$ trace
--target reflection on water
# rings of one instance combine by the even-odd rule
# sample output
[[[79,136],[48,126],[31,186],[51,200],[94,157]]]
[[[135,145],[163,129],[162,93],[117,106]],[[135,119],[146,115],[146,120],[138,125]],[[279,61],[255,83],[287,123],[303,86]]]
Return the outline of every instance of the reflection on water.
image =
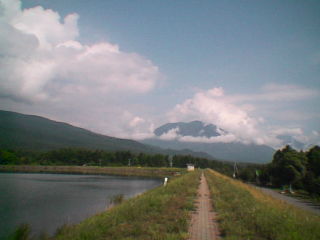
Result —
[[[42,232],[53,234],[58,227],[64,224],[76,223],[105,209],[111,197],[118,194],[123,194],[128,198],[160,185],[162,180],[155,179],[132,177],[97,175],[80,175],[58,174],[32,174],[10,173],[0,173],[0,239],[2,239],[19,224],[23,223],[27,223],[31,224],[33,231],[38,234]]]

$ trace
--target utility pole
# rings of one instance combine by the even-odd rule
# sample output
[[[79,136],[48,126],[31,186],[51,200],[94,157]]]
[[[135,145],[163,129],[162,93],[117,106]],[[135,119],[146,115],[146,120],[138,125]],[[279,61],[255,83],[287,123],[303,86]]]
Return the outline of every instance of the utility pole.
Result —
[[[169,163],[170,168],[172,168],[173,164],[173,157],[171,155],[168,157]]]
[[[234,165],[234,169],[233,178],[236,178],[238,174],[238,169],[235,161]]]

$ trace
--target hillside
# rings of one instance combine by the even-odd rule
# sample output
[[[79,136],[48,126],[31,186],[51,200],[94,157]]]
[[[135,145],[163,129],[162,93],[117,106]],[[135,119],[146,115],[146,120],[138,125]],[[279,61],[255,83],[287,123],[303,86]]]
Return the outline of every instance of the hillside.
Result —
[[[151,152],[149,153],[160,151],[157,149],[132,140],[122,139],[97,134],[87,130],[64,123],[50,120],[42,117],[30,115],[26,115],[18,113],[5,111],[0,111],[0,148],[22,149],[39,150],[48,150],[69,147],[82,147],[94,149],[100,149],[113,151],[116,150],[129,150],[135,152]]]

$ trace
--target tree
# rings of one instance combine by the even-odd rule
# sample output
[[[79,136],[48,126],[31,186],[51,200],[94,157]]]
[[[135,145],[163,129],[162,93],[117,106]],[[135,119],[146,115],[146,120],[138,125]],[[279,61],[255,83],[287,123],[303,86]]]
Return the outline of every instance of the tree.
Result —
[[[301,181],[306,173],[306,168],[305,166],[307,162],[307,158],[303,152],[298,152],[287,145],[284,149],[277,151],[274,156],[271,166],[271,172],[272,180],[273,184],[279,186],[292,184],[297,187],[301,187]]]
[[[319,146],[315,146],[309,150],[306,154],[307,158],[307,172],[305,178],[303,179],[304,189],[313,195],[319,195],[320,193],[320,148]]]
[[[17,156],[16,156],[14,152],[4,150],[0,150],[0,164],[17,164],[19,160]]]
[[[308,162],[307,165],[308,170],[314,173],[316,177],[317,176],[320,176],[320,148],[319,146],[315,146],[309,150],[306,155],[307,155]]]

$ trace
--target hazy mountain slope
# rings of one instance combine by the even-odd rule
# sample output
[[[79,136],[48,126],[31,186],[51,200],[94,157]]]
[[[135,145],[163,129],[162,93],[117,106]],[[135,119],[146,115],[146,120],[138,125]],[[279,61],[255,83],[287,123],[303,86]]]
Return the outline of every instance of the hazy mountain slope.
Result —
[[[65,123],[53,121],[42,117],[22,114],[5,111],[0,111],[0,148],[18,148],[38,150],[46,150],[67,147],[83,147],[96,149],[113,150],[129,150],[137,152],[157,152],[156,148],[154,148],[132,140],[114,138],[94,133],[87,130],[70,125]]]
[[[248,145],[240,143],[210,143],[188,142],[181,142],[176,140],[172,140],[168,141],[157,139],[147,139],[142,141],[142,143],[147,143],[147,144],[163,148],[169,148],[177,150],[188,149],[192,151],[199,152],[203,152],[208,154],[214,158],[224,160],[245,162],[260,163],[270,162],[274,153],[274,149],[264,145],[254,145],[252,144]]]

